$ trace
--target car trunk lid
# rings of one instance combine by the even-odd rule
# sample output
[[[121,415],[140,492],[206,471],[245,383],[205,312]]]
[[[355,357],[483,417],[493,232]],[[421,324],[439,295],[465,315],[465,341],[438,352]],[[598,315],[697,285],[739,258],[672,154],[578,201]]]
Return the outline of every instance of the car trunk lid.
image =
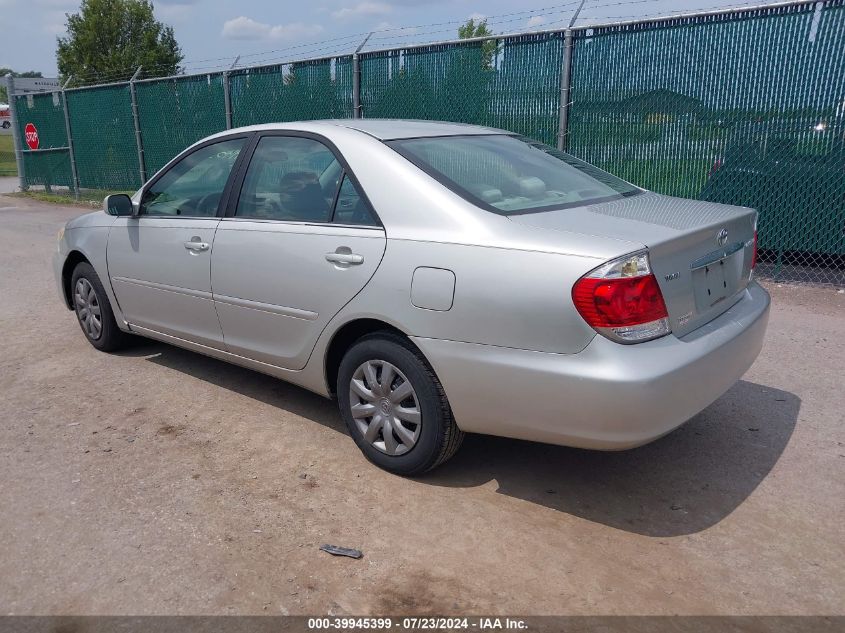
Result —
[[[676,336],[683,336],[720,315],[738,300],[750,279],[756,212],[751,209],[694,200],[676,198],[646,192],[634,196],[590,206],[508,216],[516,223],[546,230],[563,230],[590,236],[610,237],[640,244],[649,249],[650,264],[660,286],[669,316],[671,329]]]

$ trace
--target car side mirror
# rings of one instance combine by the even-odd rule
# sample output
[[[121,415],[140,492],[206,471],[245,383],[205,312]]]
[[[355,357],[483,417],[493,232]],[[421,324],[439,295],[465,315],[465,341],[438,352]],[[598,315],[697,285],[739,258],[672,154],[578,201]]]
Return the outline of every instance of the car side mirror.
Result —
[[[132,216],[134,210],[131,198],[125,194],[112,194],[105,197],[103,203],[103,210],[110,215],[115,216]]]

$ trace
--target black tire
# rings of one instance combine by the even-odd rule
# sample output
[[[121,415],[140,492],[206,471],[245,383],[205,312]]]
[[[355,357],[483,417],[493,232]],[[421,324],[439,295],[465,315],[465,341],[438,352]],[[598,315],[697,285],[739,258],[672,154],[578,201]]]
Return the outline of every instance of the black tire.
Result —
[[[94,347],[101,351],[108,352],[118,350],[126,344],[130,337],[118,328],[105,290],[94,268],[88,262],[81,262],[74,269],[71,280],[71,298],[75,312],[81,328],[87,339]],[[83,318],[84,306],[77,298],[77,290],[80,282],[89,284],[93,292],[100,315],[100,324],[99,333],[92,333]]]
[[[392,332],[384,331],[370,334],[361,338],[347,351],[339,367],[337,388],[340,411],[352,438],[370,462],[390,472],[406,476],[419,475],[442,464],[454,455],[462,442],[464,434],[457,426],[441,383],[423,356],[406,338]],[[367,440],[353,417],[350,387],[355,371],[368,361],[386,362],[391,364],[403,374],[411,384],[416,397],[416,405],[420,412],[419,433],[415,444],[402,455],[388,455]]]

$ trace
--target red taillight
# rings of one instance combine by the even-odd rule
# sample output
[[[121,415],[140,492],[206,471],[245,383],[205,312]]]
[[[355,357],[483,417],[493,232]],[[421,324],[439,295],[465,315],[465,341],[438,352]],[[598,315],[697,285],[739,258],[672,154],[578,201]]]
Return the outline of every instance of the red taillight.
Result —
[[[758,252],[758,240],[757,231],[755,228],[753,242],[753,247],[751,265],[751,271],[755,268],[757,262]]]
[[[597,328],[640,325],[667,317],[667,311],[657,281],[653,274],[639,277],[610,279],[581,278],[573,287],[573,297],[577,309],[590,326]]]
[[[592,271],[577,281],[572,290],[572,296],[575,307],[586,322],[600,333],[617,342],[632,343],[652,339],[669,333],[668,314],[658,283],[650,268],[647,253],[643,251],[614,260]]]

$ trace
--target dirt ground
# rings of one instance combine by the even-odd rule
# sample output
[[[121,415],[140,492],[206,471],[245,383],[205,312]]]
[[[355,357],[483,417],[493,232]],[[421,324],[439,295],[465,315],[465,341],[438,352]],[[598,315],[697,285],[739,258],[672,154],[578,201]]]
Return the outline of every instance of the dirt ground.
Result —
[[[370,466],[347,437],[334,403],[279,381],[163,344],[143,343],[115,356],[97,352],[84,340],[73,314],[60,305],[49,264],[59,226],[82,211],[0,196],[0,613],[5,614],[649,614],[845,614],[845,295],[834,289],[771,285],[773,311],[764,352],[745,377],[723,397],[676,432],[649,446],[621,453],[600,453],[470,435],[454,460],[427,477],[403,480]],[[363,549],[364,559],[333,558],[317,549],[322,542]]]

